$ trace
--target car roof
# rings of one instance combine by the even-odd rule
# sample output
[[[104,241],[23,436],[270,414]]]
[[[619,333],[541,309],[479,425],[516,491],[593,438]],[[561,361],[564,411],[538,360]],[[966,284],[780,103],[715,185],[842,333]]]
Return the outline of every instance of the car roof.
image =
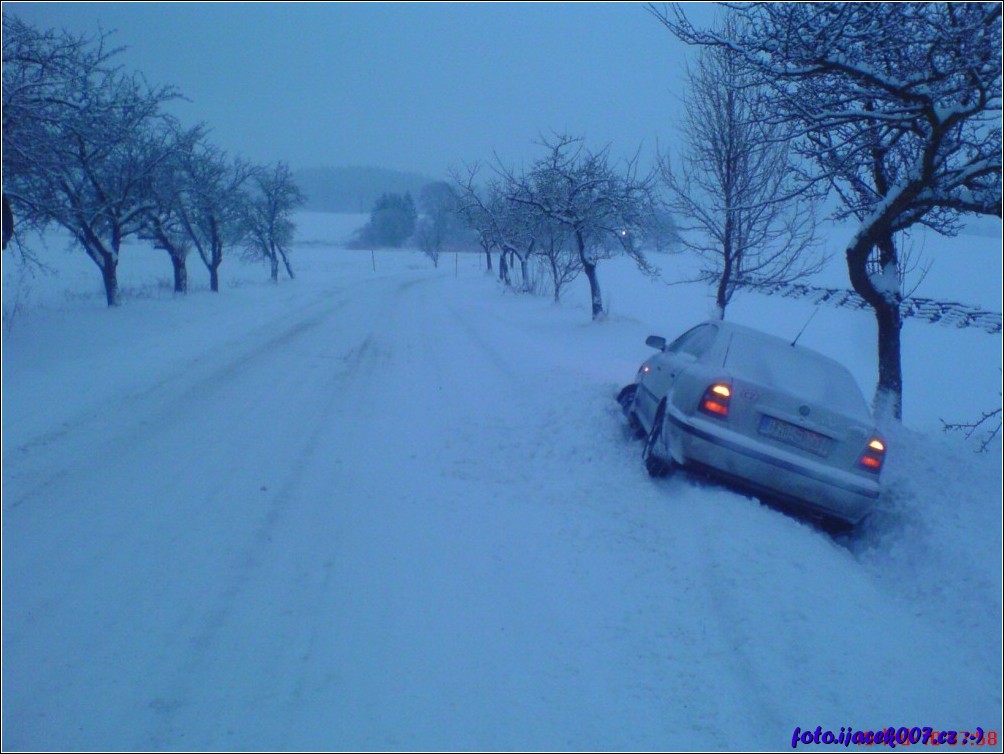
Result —
[[[806,346],[792,343],[776,335],[744,325],[729,321],[719,320],[709,320],[704,323],[719,327],[724,333],[734,333],[746,338],[758,340],[769,346],[782,346],[787,349],[794,349],[799,352],[830,362],[843,369],[843,365],[830,357]]]

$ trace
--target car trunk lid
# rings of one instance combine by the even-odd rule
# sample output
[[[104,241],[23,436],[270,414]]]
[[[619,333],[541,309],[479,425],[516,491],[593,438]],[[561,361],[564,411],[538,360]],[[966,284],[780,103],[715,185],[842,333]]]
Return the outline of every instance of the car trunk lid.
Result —
[[[858,460],[874,433],[870,412],[860,391],[849,372],[839,364],[811,350],[787,344],[778,339],[765,337],[749,339],[736,338],[730,346],[723,365],[732,375],[732,392],[728,421],[732,429],[774,447],[827,463],[841,469],[859,469]]]

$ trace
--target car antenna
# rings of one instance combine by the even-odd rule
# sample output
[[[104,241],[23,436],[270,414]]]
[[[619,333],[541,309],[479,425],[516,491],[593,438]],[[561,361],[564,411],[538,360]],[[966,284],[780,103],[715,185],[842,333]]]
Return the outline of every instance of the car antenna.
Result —
[[[813,310],[805,324],[796,336],[794,340],[789,344],[793,347],[795,346],[798,340],[804,332],[815,315],[818,312],[819,308],[817,307],[813,309]]]

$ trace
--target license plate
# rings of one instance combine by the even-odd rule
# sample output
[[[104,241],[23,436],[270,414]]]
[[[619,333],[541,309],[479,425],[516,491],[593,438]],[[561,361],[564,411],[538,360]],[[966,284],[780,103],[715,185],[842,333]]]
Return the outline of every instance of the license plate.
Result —
[[[760,433],[784,443],[824,457],[829,454],[831,443],[831,438],[816,432],[764,415],[761,420],[759,428]]]

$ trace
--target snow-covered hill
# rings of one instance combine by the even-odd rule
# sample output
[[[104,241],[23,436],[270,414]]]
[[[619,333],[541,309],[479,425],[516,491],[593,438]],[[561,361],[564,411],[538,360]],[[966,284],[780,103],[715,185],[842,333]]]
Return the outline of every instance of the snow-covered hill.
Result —
[[[476,256],[444,257],[438,270],[415,251],[351,252],[339,247],[358,220],[304,214],[295,281],[271,285],[262,270],[227,261],[220,295],[199,288],[179,299],[164,288],[170,265],[149,249],[128,249],[121,265],[124,306],[106,310],[93,264],[54,245],[47,254],[59,277],[39,277],[3,340],[3,748],[14,749],[559,749],[775,749],[790,747],[793,729],[911,727],[1001,730],[1001,459],[939,432],[940,419],[967,420],[999,400],[1001,337],[908,322],[905,328],[906,427],[892,429],[883,506],[856,538],[837,537],[718,485],[684,476],[649,480],[613,398],[647,354],[646,334],[672,335],[706,316],[710,303],[702,289],[646,280],[623,261],[602,262],[599,270],[611,317],[590,323],[583,286],[571,288],[564,303],[502,293]],[[848,364],[868,395],[874,382],[874,333],[866,313],[821,309],[800,341]],[[781,335],[798,332],[812,311],[805,302],[750,296],[738,299],[729,316]],[[999,285],[999,249],[982,237],[996,266],[989,285]],[[670,279],[675,258],[659,260]],[[985,289],[967,302],[987,305]]]

